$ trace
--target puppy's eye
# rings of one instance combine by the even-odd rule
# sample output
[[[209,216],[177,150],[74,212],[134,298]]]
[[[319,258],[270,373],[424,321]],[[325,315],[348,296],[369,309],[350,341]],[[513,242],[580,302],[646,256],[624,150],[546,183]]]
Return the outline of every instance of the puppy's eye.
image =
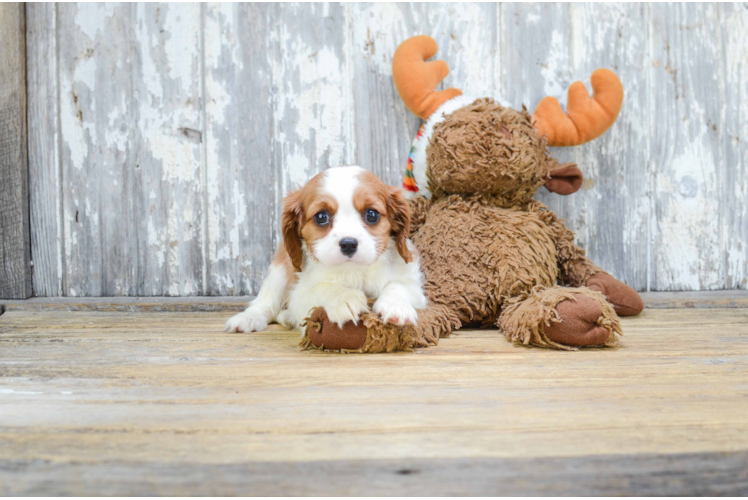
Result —
[[[330,214],[326,211],[323,210],[314,215],[314,219],[315,223],[319,226],[327,226],[330,222]]]
[[[380,213],[373,209],[367,209],[364,214],[365,221],[369,224],[372,225],[376,224],[380,219]]]

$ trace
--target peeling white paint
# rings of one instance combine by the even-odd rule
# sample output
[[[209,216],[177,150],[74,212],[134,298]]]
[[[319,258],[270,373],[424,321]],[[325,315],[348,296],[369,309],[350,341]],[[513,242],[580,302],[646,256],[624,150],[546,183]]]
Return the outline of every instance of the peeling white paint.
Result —
[[[548,96],[557,98],[565,110],[566,100],[566,89],[560,85],[559,78],[559,74],[561,66],[568,58],[567,53],[567,44],[564,39],[563,34],[557,30],[553,30],[551,39],[550,51],[544,65],[542,66],[541,73],[544,79],[543,97]]]
[[[117,11],[117,5],[112,3],[86,3],[77,5],[77,11],[75,17],[75,26],[93,42],[98,35],[102,34],[102,29],[109,25],[109,19],[116,15]],[[109,33],[103,33],[105,36]]]
[[[164,13],[163,29],[166,34],[164,46],[164,51],[167,57],[168,76],[180,85],[182,95],[188,95],[192,86],[198,84],[195,80],[195,74],[198,64],[196,51],[189,49],[199,47],[200,21],[198,10],[195,6],[185,6],[177,4],[166,4],[161,6]]]
[[[306,155],[299,153],[292,153],[287,155],[285,163],[286,174],[288,181],[283,191],[284,196],[293,190],[302,187],[310,178],[310,174],[308,174],[310,164],[309,159]]]
[[[94,92],[96,75],[96,63],[91,57],[81,60],[77,60],[71,80],[67,72],[61,76],[62,108],[60,113],[61,125],[63,132],[63,140],[70,153],[70,158],[74,167],[78,170],[82,169],[89,152],[89,145],[96,146],[96,134],[95,125],[90,115],[94,113],[96,108],[96,97]],[[90,101],[86,103],[86,114],[83,113],[83,90],[90,97]]]
[[[162,239],[161,239],[159,230],[156,227],[152,217],[148,219],[147,227],[148,245],[157,259],[158,267],[162,267],[165,261],[165,251]]]
[[[512,104],[534,106],[545,94],[557,97],[565,107],[567,85],[574,80],[588,81],[592,70],[603,65],[620,71],[626,90],[624,109],[616,125],[599,141],[569,150],[553,150],[563,161],[577,161],[587,177],[584,189],[567,199],[541,194],[541,198],[575,227],[579,242],[616,275],[641,276],[630,269],[648,267],[654,289],[747,287],[748,187],[746,179],[748,120],[742,96],[748,95],[748,13],[742,6],[666,5],[519,5],[325,4],[279,5],[252,19],[245,14],[262,6],[169,4],[127,6],[83,4],[60,8],[59,32],[46,35],[60,40],[59,117],[63,171],[60,206],[59,288],[70,296],[96,293],[102,269],[110,275],[106,290],[132,294],[134,277],[146,276],[142,290],[175,295],[201,293],[202,266],[206,264],[206,289],[230,293],[258,288],[261,269],[274,251],[260,238],[264,227],[276,225],[281,196],[327,166],[363,160],[398,184],[410,141],[418,125],[399,100],[391,84],[391,56],[400,41],[419,33],[434,35],[441,47],[437,55],[453,69],[442,86],[455,86],[470,94],[512,98]],[[270,100],[252,105],[271,109],[272,144],[256,147],[271,154],[253,154],[247,102],[258,97],[243,92],[242,78],[263,82]],[[259,196],[275,206],[275,218],[254,220]],[[263,179],[281,177],[274,185],[253,184],[253,175],[261,172]],[[114,227],[131,240],[123,242],[105,231]],[[147,214],[131,213],[143,203]],[[63,282],[62,268],[75,285]],[[109,245],[120,244],[117,258]]]
[[[229,239],[231,246],[231,258],[238,258],[240,255],[240,248],[239,244],[240,240],[239,233],[239,228],[243,227],[245,221],[248,208],[245,199],[245,193],[241,192],[237,181],[233,182],[233,195],[235,220],[233,221],[233,225],[229,235]]]
[[[276,39],[284,55],[281,60],[270,59],[273,78],[280,93],[275,100],[274,117],[280,131],[278,145],[285,157],[295,159],[285,165],[286,177],[282,184],[282,192],[287,194],[301,178],[305,182],[323,167],[340,165],[346,162],[346,150],[351,147],[351,141],[346,140],[346,114],[352,111],[343,107],[346,102],[344,89],[348,84],[345,60],[338,55],[333,47],[308,43],[304,33],[291,30],[282,24]],[[324,158],[325,165],[317,164]],[[306,156],[307,162],[299,161]],[[306,6],[302,12],[306,13]]]

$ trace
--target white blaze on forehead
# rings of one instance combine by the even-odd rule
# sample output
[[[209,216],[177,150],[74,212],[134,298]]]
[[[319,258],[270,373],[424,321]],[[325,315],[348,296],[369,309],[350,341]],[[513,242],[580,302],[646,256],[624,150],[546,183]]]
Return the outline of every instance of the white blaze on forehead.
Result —
[[[339,213],[343,207],[353,209],[353,195],[360,182],[358,177],[365,170],[358,166],[344,166],[331,168],[325,171],[324,181],[322,187],[322,191],[335,197],[338,204]]]

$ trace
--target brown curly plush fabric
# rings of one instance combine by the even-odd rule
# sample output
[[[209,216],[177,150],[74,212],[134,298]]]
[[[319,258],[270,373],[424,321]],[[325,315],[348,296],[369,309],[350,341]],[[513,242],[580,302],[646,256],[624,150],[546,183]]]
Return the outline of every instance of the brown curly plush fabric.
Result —
[[[444,121],[435,126],[431,140],[426,149],[429,168],[429,190],[433,193],[442,192],[458,194],[490,194],[504,196],[503,205],[509,206],[529,200],[538,188],[546,181],[548,172],[545,140],[538,137],[533,129],[530,116],[526,111],[520,112],[500,106],[490,99],[483,98],[450,114]]]
[[[410,231],[412,235],[423,223],[425,221],[426,215],[431,205],[431,201],[421,196],[417,196],[409,200],[409,205],[411,221],[410,222]]]
[[[573,350],[579,345],[616,345],[617,341],[616,334],[621,334],[619,320],[612,307],[601,294],[582,287],[578,288],[550,287],[552,288],[536,287],[529,295],[515,297],[507,301],[506,307],[499,321],[499,327],[509,340],[521,343],[567,350]],[[591,320],[596,326],[604,328],[607,333],[601,341],[585,342],[574,342],[573,337],[583,338],[591,325],[585,324]],[[552,326],[560,326],[570,322],[573,327],[582,327],[566,331],[562,328],[558,329],[559,336],[565,337],[566,342],[562,343],[549,337],[546,330]],[[587,318],[588,304],[579,299],[587,298],[598,306],[598,315],[595,319]],[[565,311],[556,310],[558,305],[566,301],[581,304],[582,308],[570,308]]]
[[[419,324],[423,318],[424,329],[420,329],[413,325],[398,326],[382,322],[376,314],[370,313],[362,315],[357,325],[349,322],[344,325],[342,329],[333,323],[329,322],[324,308],[320,307],[313,310],[305,322],[304,336],[301,341],[301,347],[305,349],[315,348],[321,350],[352,353],[376,353],[402,351],[408,351],[415,347],[425,347],[436,344],[441,330],[434,327],[441,325],[438,318],[432,317],[436,309],[430,309],[419,312]],[[442,325],[443,329],[449,325]]]
[[[537,285],[552,286],[558,278],[555,245],[552,235],[538,213],[524,211],[516,207],[506,208],[497,205],[494,198],[488,195],[450,195],[439,199],[433,203],[425,222],[412,238],[414,244],[420,251],[423,269],[427,277],[425,288],[426,294],[432,302],[446,305],[457,313],[461,322],[495,323],[501,311],[501,306],[506,298],[526,293]]]
[[[572,164],[560,165],[548,152],[545,140],[535,133],[528,112],[503,107],[488,99],[478,99],[472,104],[456,111],[435,127],[427,149],[430,200],[417,196],[410,201],[413,223],[411,237],[421,256],[422,268],[427,278],[425,289],[432,308],[443,312],[435,317],[454,316],[432,328],[444,336],[464,324],[498,325],[508,339],[526,344],[559,349],[573,349],[585,345],[614,345],[621,330],[616,312],[602,294],[584,287],[591,276],[605,277],[608,290],[621,290],[624,285],[608,275],[586,257],[584,250],[574,244],[574,235],[557,215],[532,197],[541,185],[561,194],[573,193],[581,186],[581,172]],[[625,299],[635,305],[638,294],[629,288],[636,297]],[[419,322],[418,328],[429,327]]]

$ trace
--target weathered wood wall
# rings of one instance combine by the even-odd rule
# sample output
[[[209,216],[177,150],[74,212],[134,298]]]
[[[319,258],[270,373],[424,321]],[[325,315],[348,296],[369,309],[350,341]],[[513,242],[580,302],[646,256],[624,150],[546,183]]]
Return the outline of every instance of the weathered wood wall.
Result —
[[[390,60],[396,46],[409,36],[424,33],[434,36],[453,71],[445,83],[475,95],[502,96],[516,106],[534,107],[544,95],[560,95],[573,80],[587,78],[596,67],[610,67],[620,75],[626,89],[624,109],[610,133],[589,145],[556,152],[563,160],[576,160],[586,175],[584,189],[566,199],[543,192],[538,196],[568,220],[595,261],[640,290],[681,290],[748,287],[748,150],[748,10],[745,5],[663,4],[463,4],[444,4],[58,4],[28,4],[27,15],[31,205],[35,294],[40,295],[235,295],[256,293],[279,237],[277,229],[282,195],[320,170],[343,163],[357,163],[399,186],[409,146],[419,123],[400,102],[391,80]]]
[[[29,224],[26,106],[25,53],[25,16],[23,3],[0,3],[0,298],[10,298],[25,299],[32,294],[30,239]]]

